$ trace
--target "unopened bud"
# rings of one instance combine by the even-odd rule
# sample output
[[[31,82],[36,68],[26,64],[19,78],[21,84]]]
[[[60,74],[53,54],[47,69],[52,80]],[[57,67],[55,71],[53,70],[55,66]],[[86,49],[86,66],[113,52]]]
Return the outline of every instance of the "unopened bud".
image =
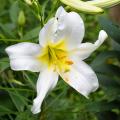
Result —
[[[18,23],[21,27],[22,26],[24,25],[26,20],[25,15],[23,11],[20,11],[19,14],[18,19]]]
[[[60,0],[60,1],[69,6],[78,10],[91,14],[102,13],[103,11],[104,10],[99,7],[97,7],[86,2],[85,2],[78,0]]]
[[[95,6],[103,8],[107,7],[111,7],[116,5],[120,3],[120,0],[94,0],[86,2],[92,5],[96,5]]]
[[[30,0],[24,0],[28,5],[32,5],[32,1]]]

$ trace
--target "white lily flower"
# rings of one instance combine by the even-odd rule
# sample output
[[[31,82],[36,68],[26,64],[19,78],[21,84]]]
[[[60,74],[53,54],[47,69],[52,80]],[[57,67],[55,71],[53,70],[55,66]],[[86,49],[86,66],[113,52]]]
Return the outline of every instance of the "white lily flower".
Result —
[[[40,72],[39,78],[38,78],[36,87],[37,91],[37,97],[34,99],[32,109],[31,109],[34,114],[39,113],[41,110],[41,105],[47,93],[55,87],[57,83],[59,74],[63,79],[63,80],[80,93],[86,97],[88,97],[89,93],[93,92],[97,89],[99,85],[97,77],[93,70],[86,63],[81,60],[83,60],[90,56],[90,54],[100,46],[104,41],[107,37],[107,36],[106,32],[102,30],[100,31],[98,39],[94,44],[90,43],[81,43],[83,39],[85,30],[84,28],[84,24],[82,18],[75,12],[71,12],[67,13],[64,9],[63,7],[59,7],[54,18],[50,19],[46,25],[45,23],[45,25],[40,32],[39,37],[39,44],[29,43],[28,42],[20,43],[11,46],[5,49],[8,54],[10,59],[10,65],[12,69],[17,71],[20,70],[27,70],[35,72]]]

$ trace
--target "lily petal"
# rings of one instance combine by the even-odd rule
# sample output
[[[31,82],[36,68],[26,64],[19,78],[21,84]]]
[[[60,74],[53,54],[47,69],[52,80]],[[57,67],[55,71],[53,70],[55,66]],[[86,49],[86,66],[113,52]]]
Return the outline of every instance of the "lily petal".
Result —
[[[21,43],[17,43],[19,44],[12,45],[6,48],[6,52],[11,55],[14,55],[12,54],[17,55],[19,55],[17,54],[22,55],[31,55],[38,54],[40,52],[40,48],[39,44],[31,43],[27,42],[23,42]]]
[[[51,18],[44,26],[41,30],[39,34],[39,41],[40,45],[44,47],[47,43],[48,41],[52,41],[53,39],[54,33],[56,29],[55,26],[54,22],[55,24],[55,19],[53,18]]]
[[[38,59],[35,58],[36,55],[40,53],[40,46],[38,44],[30,43],[22,42],[24,43],[19,43],[6,48],[6,51],[9,56],[10,60],[10,65],[13,70],[29,70],[35,72],[39,72],[41,68],[40,62],[36,60]]]
[[[26,56],[21,56],[19,57],[17,56],[11,59],[10,60],[10,65],[12,69],[13,70],[17,71],[24,70],[28,70],[32,72],[40,72],[40,71],[42,67],[42,66],[39,61],[38,62],[35,58]]]
[[[53,89],[56,85],[58,80],[58,74],[51,69],[46,69],[40,73],[37,83],[37,87],[36,85],[37,89],[37,97],[34,99],[32,109],[31,107],[31,111],[35,114],[39,113],[41,110],[41,105],[47,93]]]
[[[94,44],[90,43],[83,43],[77,48],[73,50],[75,50],[75,54],[79,56],[81,60],[83,60],[89,57],[91,54],[93,52],[104,42],[107,37],[107,33],[103,30],[102,29],[99,33],[98,39]]]
[[[56,13],[55,17],[57,18],[58,22],[57,30],[56,32],[57,34],[56,41],[61,40],[61,39],[66,40],[67,44],[70,49],[74,48],[80,44],[83,39],[85,30],[83,21],[79,14],[78,14],[75,12],[71,12],[67,13],[64,9],[63,7],[59,7]]]
[[[73,66],[71,66],[71,68],[69,72],[62,73],[61,76],[66,83],[67,83],[76,90],[87,98],[88,98],[88,96],[90,93],[95,91],[98,87],[99,86],[97,77],[93,70],[88,65],[82,61],[75,60]]]

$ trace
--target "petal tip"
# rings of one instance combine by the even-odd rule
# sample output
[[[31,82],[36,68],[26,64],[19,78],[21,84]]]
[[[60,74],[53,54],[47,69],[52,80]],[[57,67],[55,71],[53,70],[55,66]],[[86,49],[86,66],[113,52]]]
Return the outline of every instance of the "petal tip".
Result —
[[[101,30],[99,34],[100,39],[102,36],[102,39],[105,39],[103,40],[107,39],[108,36],[106,32],[107,31]]]
[[[89,99],[89,94],[96,91],[99,87],[99,83],[95,83],[97,84],[94,84],[92,89],[89,91],[84,91],[80,93],[86,98]]]
[[[61,6],[56,10],[64,10],[63,6]]]
[[[34,107],[31,107],[31,111],[33,114],[37,114],[41,112],[41,109],[38,109]]]
[[[39,107],[41,107],[39,102],[38,99],[39,98],[33,100],[33,106],[31,107],[31,111],[33,114],[37,114],[37,113],[41,112],[41,108]]]
[[[7,47],[5,50],[5,51],[7,54],[11,51],[10,50],[9,48],[11,47]]]
[[[99,47],[107,38],[108,36],[106,32],[107,31],[101,30],[99,33],[98,39],[95,43],[95,46]]]
[[[64,15],[66,12],[64,8],[62,7],[64,6],[60,6],[57,10],[55,17],[57,18]]]

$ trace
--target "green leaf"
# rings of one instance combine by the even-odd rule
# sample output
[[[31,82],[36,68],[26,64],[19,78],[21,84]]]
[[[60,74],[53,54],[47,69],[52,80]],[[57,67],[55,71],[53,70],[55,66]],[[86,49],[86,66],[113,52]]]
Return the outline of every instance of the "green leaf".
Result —
[[[100,66],[96,67],[94,67],[94,70],[99,73],[104,73],[108,75],[111,75],[113,78],[115,76],[120,77],[120,68],[118,66],[110,64],[101,64]]]
[[[15,120],[39,120],[38,116],[36,114],[35,116],[31,114],[31,111],[29,110],[27,110],[23,112],[19,112],[19,114],[17,116]]]
[[[3,23],[0,23],[0,27],[2,31],[6,34],[7,37],[14,38],[14,34],[7,26],[2,24]]]
[[[19,1],[15,1],[12,5],[9,12],[10,12],[10,17],[13,23],[17,23],[18,19],[19,9]]]
[[[112,39],[111,45],[114,50],[120,51],[120,44],[119,44],[113,40]]]
[[[108,34],[108,35],[118,43],[120,44],[120,27],[114,24],[113,22],[106,18],[102,17],[100,17],[99,20],[100,23],[103,30],[104,29]]]
[[[0,5],[0,13],[1,13],[5,7],[6,3],[6,1],[4,0],[5,1],[1,0],[0,1],[0,3],[3,3],[1,4]]]
[[[1,72],[8,68],[9,66],[9,62],[8,58],[4,58],[0,59],[0,72]]]
[[[0,105],[0,114],[9,113],[9,112],[12,113],[12,111],[8,108],[3,105]]]
[[[9,94],[11,99],[15,106],[18,111],[21,112],[23,111],[25,106],[28,107],[27,100],[26,102],[27,98],[26,99],[27,95],[28,94],[24,94],[21,92],[22,93],[18,92],[14,87],[14,91],[8,91]]]
[[[105,94],[104,99],[107,99],[108,101],[112,101],[118,98],[119,100],[120,90],[120,84],[117,83],[119,82],[115,80],[117,79],[115,79],[110,76],[99,74],[98,73],[98,77],[101,87],[103,90]]]
[[[103,88],[104,86],[107,90],[107,88],[112,88],[110,87],[114,88],[112,87],[118,88],[119,86],[119,85],[116,81],[116,80],[109,76],[103,74],[99,74],[96,76],[98,76],[100,84],[101,84]]]
[[[1,96],[0,101],[0,116],[6,114],[14,113],[13,110],[14,110],[12,102],[10,99],[10,97],[9,97],[7,92],[4,90],[6,90],[4,86],[4,89],[1,89],[0,87],[0,98]]]
[[[101,101],[99,102],[93,102],[87,105],[86,108],[88,111],[95,112],[107,111],[111,110],[115,108],[118,108],[119,107],[120,109],[120,105],[116,104],[118,103],[112,102],[108,102],[108,103],[105,101]]]
[[[40,28],[42,27],[39,26],[35,28],[26,33],[21,39],[22,39],[25,40],[23,39],[27,40],[31,40],[37,37],[38,39]]]
[[[120,59],[120,52],[118,51],[106,51],[101,53],[92,61],[91,65],[93,68],[97,68],[96,67],[101,65],[106,62],[109,58],[116,58]]]

